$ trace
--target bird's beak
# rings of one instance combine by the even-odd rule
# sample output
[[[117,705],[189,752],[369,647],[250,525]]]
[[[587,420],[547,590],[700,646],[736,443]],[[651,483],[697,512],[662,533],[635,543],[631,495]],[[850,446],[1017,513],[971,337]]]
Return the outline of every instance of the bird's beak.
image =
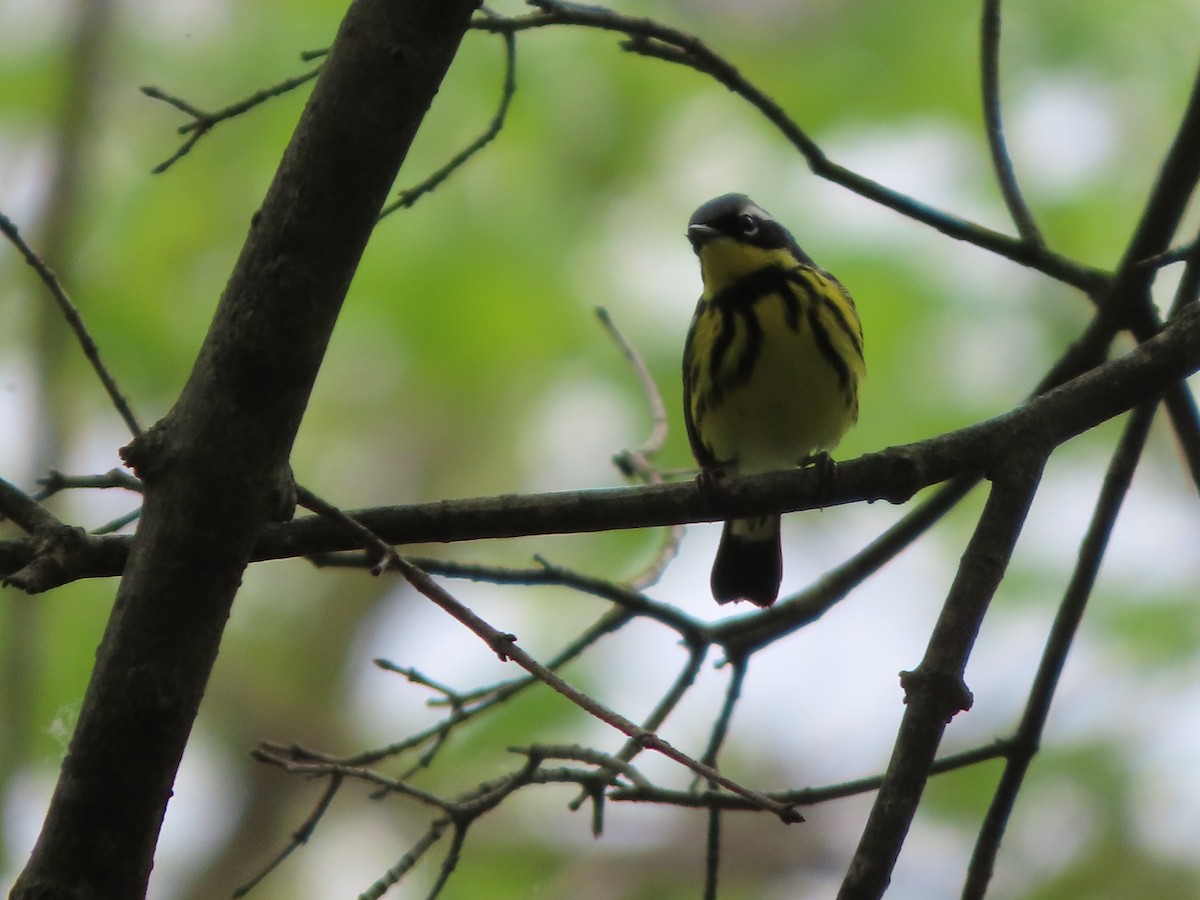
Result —
[[[711,226],[700,224],[690,224],[687,229],[686,235],[695,252],[699,253],[703,245],[710,241],[718,235],[719,231]]]

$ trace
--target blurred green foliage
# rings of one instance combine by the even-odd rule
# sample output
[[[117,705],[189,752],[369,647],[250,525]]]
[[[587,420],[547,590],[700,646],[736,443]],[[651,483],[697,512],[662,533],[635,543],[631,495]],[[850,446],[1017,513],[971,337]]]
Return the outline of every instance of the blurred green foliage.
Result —
[[[1015,405],[1087,321],[1084,298],[815,180],[790,148],[735,97],[697,73],[620,52],[613,34],[558,28],[520,35],[517,96],[500,139],[430,196],[381,222],[352,287],[295,451],[295,472],[305,485],[345,507],[621,483],[610,454],[643,441],[650,419],[641,390],[591,312],[602,304],[649,363],[672,419],[663,467],[691,465],[679,420],[678,354],[699,281],[681,229],[693,207],[719,192],[744,189],[791,226],[804,247],[852,288],[865,321],[869,371],[861,424],[840,450],[848,456],[959,427]],[[38,241],[68,95],[86,89],[91,102],[57,269],[143,422],[162,416],[183,384],[227,275],[305,98],[304,88],[218,127],[162,176],[149,171],[176,149],[181,114],[136,90],[151,83],[211,110],[307,69],[298,52],[329,44],[341,5],[314,1],[180,5],[114,5],[100,21],[102,51],[85,87],[67,80],[77,22],[71,5],[0,9],[0,207]],[[1198,510],[1164,426],[1155,437],[1090,617],[999,862],[995,898],[1188,898],[1200,893],[1200,860],[1153,825],[1200,828],[1195,707]],[[264,865],[316,802],[313,788],[252,763],[244,752],[262,737],[343,754],[402,737],[433,720],[424,691],[369,666],[384,654],[463,690],[513,674],[393,582],[287,562],[248,572],[172,809],[152,888],[156,897],[222,897]],[[976,5],[889,1],[656,2],[618,6],[697,34],[780,102],[834,158],[950,211],[1008,230],[980,127]],[[1050,244],[1093,265],[1115,265],[1163,154],[1193,75],[1200,8],[1186,0],[1073,2],[1004,6],[1003,91],[1013,157]],[[778,787],[865,776],[884,766],[894,722],[848,714],[861,700],[898,716],[897,668],[914,665],[980,498],[974,498],[921,545],[773,657],[735,718],[730,754],[754,786]],[[697,897],[702,877],[703,816],[611,808],[605,837],[591,839],[587,811],[567,812],[568,788],[530,788],[473,832],[444,897]],[[22,648],[20,677],[4,697],[0,885],[16,875],[37,827],[116,585],[89,581],[34,599],[0,593],[4,646]],[[1114,437],[1111,427],[1061,450],[970,671],[978,707],[947,738],[952,750],[1003,734],[1014,721]],[[0,421],[8,479],[27,485],[48,468],[94,473],[113,467],[125,435],[69,340],[50,358],[32,340],[46,298],[9,252],[0,251]],[[348,789],[311,841],[251,896],[300,898],[354,895],[397,861],[426,826],[422,809]],[[786,831],[766,817],[735,817],[724,898],[832,894],[867,808],[850,802],[812,811],[809,824]],[[451,796],[515,766],[505,748],[538,740],[581,741],[612,749],[620,742],[546,692],[531,692],[458,735],[420,785]],[[889,896],[952,896],[998,772],[992,764],[935,779]],[[499,99],[503,49],[498,37],[470,33],[396,185],[414,185],[484,128]],[[463,588],[474,608],[546,657],[603,612],[600,601],[544,589]],[[652,558],[661,536],[639,532],[433,549],[464,559],[525,565],[534,553],[611,578],[633,575]],[[615,706],[645,714],[679,653],[641,634],[608,641],[567,675]],[[896,519],[897,511],[872,507],[805,518],[789,569],[815,576]],[[711,616],[696,528],[677,567],[654,596]],[[694,704],[667,724],[698,753],[724,683],[707,669]],[[125,497],[56,498],[56,511],[95,527],[135,503]],[[817,686],[796,709],[775,707],[769,681]],[[1054,834],[1043,795],[1072,797],[1082,811]],[[396,897],[424,896],[437,864],[426,860]],[[64,422],[58,441],[38,444],[34,436],[45,420]]]

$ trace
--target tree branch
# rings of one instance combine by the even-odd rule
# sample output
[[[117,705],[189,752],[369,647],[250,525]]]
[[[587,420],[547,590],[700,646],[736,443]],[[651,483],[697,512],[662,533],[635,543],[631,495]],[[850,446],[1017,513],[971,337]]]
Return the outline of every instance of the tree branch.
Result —
[[[1200,307],[1192,303],[1160,335],[1117,358],[992,419],[916,443],[895,447],[838,464],[836,484],[831,492],[812,471],[800,469],[727,480],[718,496],[702,493],[693,483],[467,499],[348,511],[352,517],[387,542],[396,545],[636,528],[817,508],[865,500],[903,502],[925,487],[965,475],[984,474],[1033,435],[1053,447],[1165,390],[1200,368]],[[264,527],[252,552],[252,560],[277,559],[355,549],[359,542],[342,527],[315,516]],[[30,585],[29,591],[45,590],[75,578],[112,576],[123,571],[132,538],[113,535],[86,538],[86,550],[74,567],[61,571],[62,581]],[[0,574],[22,568],[35,554],[29,540],[0,541]]]
[[[916,670],[901,674],[907,706],[890,760],[866,826],[838,896],[840,900],[875,900],[883,895],[929,776],[945,726],[956,713],[971,706],[971,696],[961,677],[983,617],[1005,571],[1038,484],[1047,453],[1032,443],[1026,451],[1012,455],[998,472],[981,517],[964,556],[922,660]]]
[[[211,113],[205,112],[184,100],[157,87],[148,85],[141,88],[142,93],[148,97],[162,101],[191,117],[192,121],[178,127],[178,133],[187,137],[174,153],[151,170],[152,174],[161,174],[193,149],[198,142],[218,124],[242,114],[273,98],[289,92],[315,79],[322,71],[323,64],[299,75],[285,79],[277,84],[259,91],[237,102]]]
[[[500,632],[458,601],[421,570],[402,559],[397,568],[418,591],[456,619],[485,642],[502,661],[512,661],[579,707],[634,740],[643,747],[655,751],[684,766],[713,783],[775,814],[785,823],[802,822],[803,818],[790,806],[777,803],[759,792],[747,788],[678,750],[655,733],[644,729],[575,688],[553,672],[539,663],[517,645],[515,635]]]
[[[77,900],[81,897],[138,897],[144,895],[160,826],[171,787],[244,568],[265,522],[285,512],[290,483],[287,460],[334,322],[387,191],[465,30],[473,2],[358,0],[348,9],[332,51],[250,232],[188,383],[168,416],[124,451],[146,486],[144,513],[41,835],[11,895],[14,900]]]
[[[141,428],[128,403],[100,356],[98,347],[88,331],[77,308],[71,301],[58,279],[46,264],[21,236],[15,224],[0,212],[0,230],[17,249],[50,293],[113,404],[132,435],[141,435]]]
[[[981,30],[981,82],[986,132],[995,172],[1005,203],[1022,239],[1039,246],[1044,243],[1033,216],[1021,192],[1005,141],[1002,121],[999,81],[999,54],[1001,23],[1000,8],[1002,0],[984,0]]]
[[[1027,705],[1013,739],[1007,762],[976,843],[962,895],[963,900],[982,900],[986,892],[1004,831],[1029,765],[1037,751],[1060,675],[1090,596],[1116,520],[1146,442],[1158,403],[1149,402],[1133,411],[1111,462],[1087,532],[1081,545],[1077,563],[1053,624],[1029,694]]]
[[[772,99],[744,78],[735,67],[694,36],[646,18],[625,16],[603,7],[556,0],[530,0],[540,12],[515,18],[475,18],[473,28],[495,32],[513,32],[559,25],[573,25],[623,33],[630,39],[622,45],[624,50],[692,68],[711,77],[756,108],[803,156],[813,173],[953,238],[965,241],[1035,269],[1051,277],[1092,293],[1107,282],[1108,274],[1079,264],[1038,244],[1006,235],[938,210],[831,161],[809,135]]]

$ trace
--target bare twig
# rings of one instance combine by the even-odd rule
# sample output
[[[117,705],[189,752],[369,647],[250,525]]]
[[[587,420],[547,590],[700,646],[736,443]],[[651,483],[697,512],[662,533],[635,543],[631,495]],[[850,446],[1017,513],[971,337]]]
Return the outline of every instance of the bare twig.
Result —
[[[527,676],[459,695],[461,705],[453,707],[447,716],[433,725],[399,741],[339,761],[345,764],[358,767],[372,764],[386,758],[393,757],[433,740],[442,740],[447,732],[478,715],[506,701],[539,681],[532,674]],[[614,631],[632,619],[627,612],[618,609],[609,611],[599,621],[579,635],[546,664],[548,668],[557,669],[574,659],[601,637]]]
[[[588,713],[636,740],[646,748],[656,751],[726,789],[759,804],[761,808],[771,811],[787,824],[804,820],[794,808],[774,802],[760,793],[745,787],[681,752],[654,733],[647,731],[573,687],[534,659],[517,645],[515,635],[500,632],[443,589],[426,574],[401,558],[398,565],[400,572],[421,593],[482,639],[502,661],[511,660]]]
[[[642,444],[634,450],[624,450],[615,457],[614,461],[620,471],[628,477],[638,476],[647,483],[658,483],[662,476],[649,461],[662,449],[668,434],[668,418],[661,394],[642,356],[617,327],[605,307],[596,307],[595,314],[635,374],[650,411],[652,424],[650,433]]]
[[[622,450],[613,457],[614,464],[628,478],[636,477],[648,484],[663,484],[664,478],[658,467],[651,462],[664,446],[668,433],[668,418],[661,394],[642,356],[620,331],[605,308],[598,306],[594,312],[634,372],[647,403],[651,417],[651,432],[638,448]],[[681,524],[669,528],[656,556],[644,570],[627,581],[633,589],[641,590],[656,583],[671,561],[677,556],[685,531]]]
[[[1167,390],[1164,395],[1164,404],[1170,417],[1184,458],[1195,486],[1200,490],[1200,412],[1197,408],[1196,398],[1186,382],[1182,381]],[[1200,236],[1192,241],[1183,257],[1186,264],[1168,314],[1168,321],[1173,320],[1182,310],[1195,303],[1200,292]]]
[[[137,436],[141,434],[141,429],[126,399],[101,359],[98,347],[88,331],[77,308],[70,299],[56,276],[38,255],[23,239],[14,223],[0,212],[0,230],[18,250],[49,291],[74,334],[80,346],[108,395],[110,400],[132,435]]]
[[[711,809],[716,808],[727,811],[753,811],[755,807],[742,798],[725,792],[684,790],[672,790],[659,787],[619,786],[608,791],[608,799],[619,802],[638,802],[659,803],[685,808]],[[827,786],[772,792],[767,795],[782,801],[791,802],[798,806],[810,806],[820,803],[878,791],[884,776],[873,776]],[[1011,749],[1011,741],[1006,740],[939,758],[931,767],[930,774],[934,775],[969,767],[990,760],[1005,757]]]
[[[64,490],[73,489],[103,489],[120,488],[140,494],[145,490],[142,482],[126,470],[115,468],[106,473],[98,475],[82,476],[68,476],[56,470],[50,470],[46,476],[37,480],[42,488],[35,497],[39,500],[47,499]],[[139,518],[141,511],[139,507],[93,529],[89,532],[94,535],[102,535],[114,533]]]
[[[981,76],[983,109],[990,152],[998,183],[1010,214],[1022,239],[1036,245],[1043,245],[1043,239],[1019,186],[1004,136],[999,83],[999,52],[1001,25],[1000,6],[1002,0],[984,0],[981,33]]]
[[[504,33],[561,25],[574,25],[621,33],[628,37],[622,48],[635,53],[692,68],[711,77],[758,110],[800,152],[815,174],[957,239],[967,241],[1091,293],[1107,282],[1107,273],[1078,264],[1035,243],[1005,235],[937,209],[891,189],[830,160],[811,137],[772,99],[744,78],[736,68],[694,36],[649,19],[624,16],[604,7],[553,0],[532,0],[538,12],[517,18],[475,18],[472,28]]]
[[[537,744],[526,747],[514,747],[509,750],[534,758],[539,766],[546,760],[567,760],[586,763],[615,775],[623,775],[632,785],[649,786],[650,782],[638,769],[622,758],[580,745],[557,745]]]
[[[1135,265],[1139,270],[1153,270],[1162,268],[1187,259],[1196,252],[1196,240],[1186,245],[1171,248],[1153,256],[1138,261]]]
[[[244,113],[271,99],[287,93],[316,78],[324,66],[318,66],[305,73],[285,79],[270,87],[260,90],[241,100],[213,112],[206,112],[180,98],[154,86],[144,86],[140,89],[144,95],[168,104],[191,117],[192,121],[178,127],[178,134],[189,136],[172,155],[151,170],[153,174],[161,174],[190,152],[197,143],[217,125]]]
[[[377,576],[397,562],[398,556],[393,547],[356,519],[339,508],[329,503],[302,486],[295,485],[297,500],[303,507],[337,524],[358,537],[371,559],[370,573]]]
[[[377,900],[392,886],[399,882],[403,877],[442,836],[446,828],[452,826],[452,819],[446,817],[433,822],[425,833],[402,858],[372,885],[360,895],[360,900]]]
[[[451,843],[440,867],[437,879],[426,896],[426,900],[435,900],[442,892],[460,859],[467,832],[467,826],[455,821]],[[366,896],[370,896],[369,892]]]
[[[97,475],[73,476],[52,469],[44,477],[37,479],[42,488],[37,499],[44,500],[63,490],[74,489],[103,489],[120,488],[142,494],[144,488],[142,482],[127,470],[114,468],[105,473]]]
[[[247,895],[275,870],[295,851],[306,844],[314,832],[317,825],[329,808],[342,783],[342,776],[335,774],[330,776],[325,790],[312,811],[302,824],[295,830],[288,844],[254,876],[233,891],[232,897],[236,900]]]
[[[687,661],[671,686],[660,699],[651,712],[641,723],[642,730],[648,732],[657,731],[682,700],[695,681],[706,654],[708,644],[697,641],[692,643]],[[635,758],[645,747],[638,739],[630,738],[614,757],[626,763]],[[585,786],[585,793],[576,797],[567,805],[573,810],[578,808],[588,796],[596,797],[593,786]],[[599,831],[598,824],[594,830],[598,835]]]
[[[726,738],[734,709],[739,699],[748,665],[748,657],[739,657],[730,661],[731,672],[723,704],[712,729],[709,743],[701,759],[716,769],[718,756]],[[705,857],[704,900],[717,900],[721,855],[721,809],[714,806],[708,810]],[[708,787],[710,791],[716,787],[710,780]]]
[[[505,71],[499,104],[490,122],[483,132],[442,166],[421,182],[400,192],[396,199],[384,206],[379,215],[380,220],[398,210],[411,207],[423,196],[437,188],[458,169],[494,140],[503,128],[516,88],[516,41],[513,33],[502,34],[505,44]],[[485,18],[500,18],[485,7],[481,9]]]
[[[140,518],[141,514],[141,508],[139,507],[98,526],[91,530],[90,534],[99,535],[113,534]]]
[[[1127,328],[1138,341],[1145,341],[1159,332],[1161,325],[1149,291],[1158,270],[1140,264],[1167,251],[1200,180],[1200,71],[1199,67],[1193,79],[1190,95],[1179,125],[1161,164],[1152,190],[1124,252],[1115,276],[1109,286],[1095,298],[1099,310],[1098,327],[1111,333]],[[1200,490],[1200,420],[1194,398],[1185,383],[1167,387],[1165,405],[1195,485]],[[1197,276],[1185,274],[1184,282]],[[1186,290],[1176,298],[1185,297]]]

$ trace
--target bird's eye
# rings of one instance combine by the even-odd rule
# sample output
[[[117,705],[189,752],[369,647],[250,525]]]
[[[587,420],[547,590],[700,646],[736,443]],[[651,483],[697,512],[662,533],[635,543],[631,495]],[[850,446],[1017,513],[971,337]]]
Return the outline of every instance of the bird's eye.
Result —
[[[759,223],[753,216],[746,214],[739,216],[737,221],[743,235],[751,238],[759,232]]]

